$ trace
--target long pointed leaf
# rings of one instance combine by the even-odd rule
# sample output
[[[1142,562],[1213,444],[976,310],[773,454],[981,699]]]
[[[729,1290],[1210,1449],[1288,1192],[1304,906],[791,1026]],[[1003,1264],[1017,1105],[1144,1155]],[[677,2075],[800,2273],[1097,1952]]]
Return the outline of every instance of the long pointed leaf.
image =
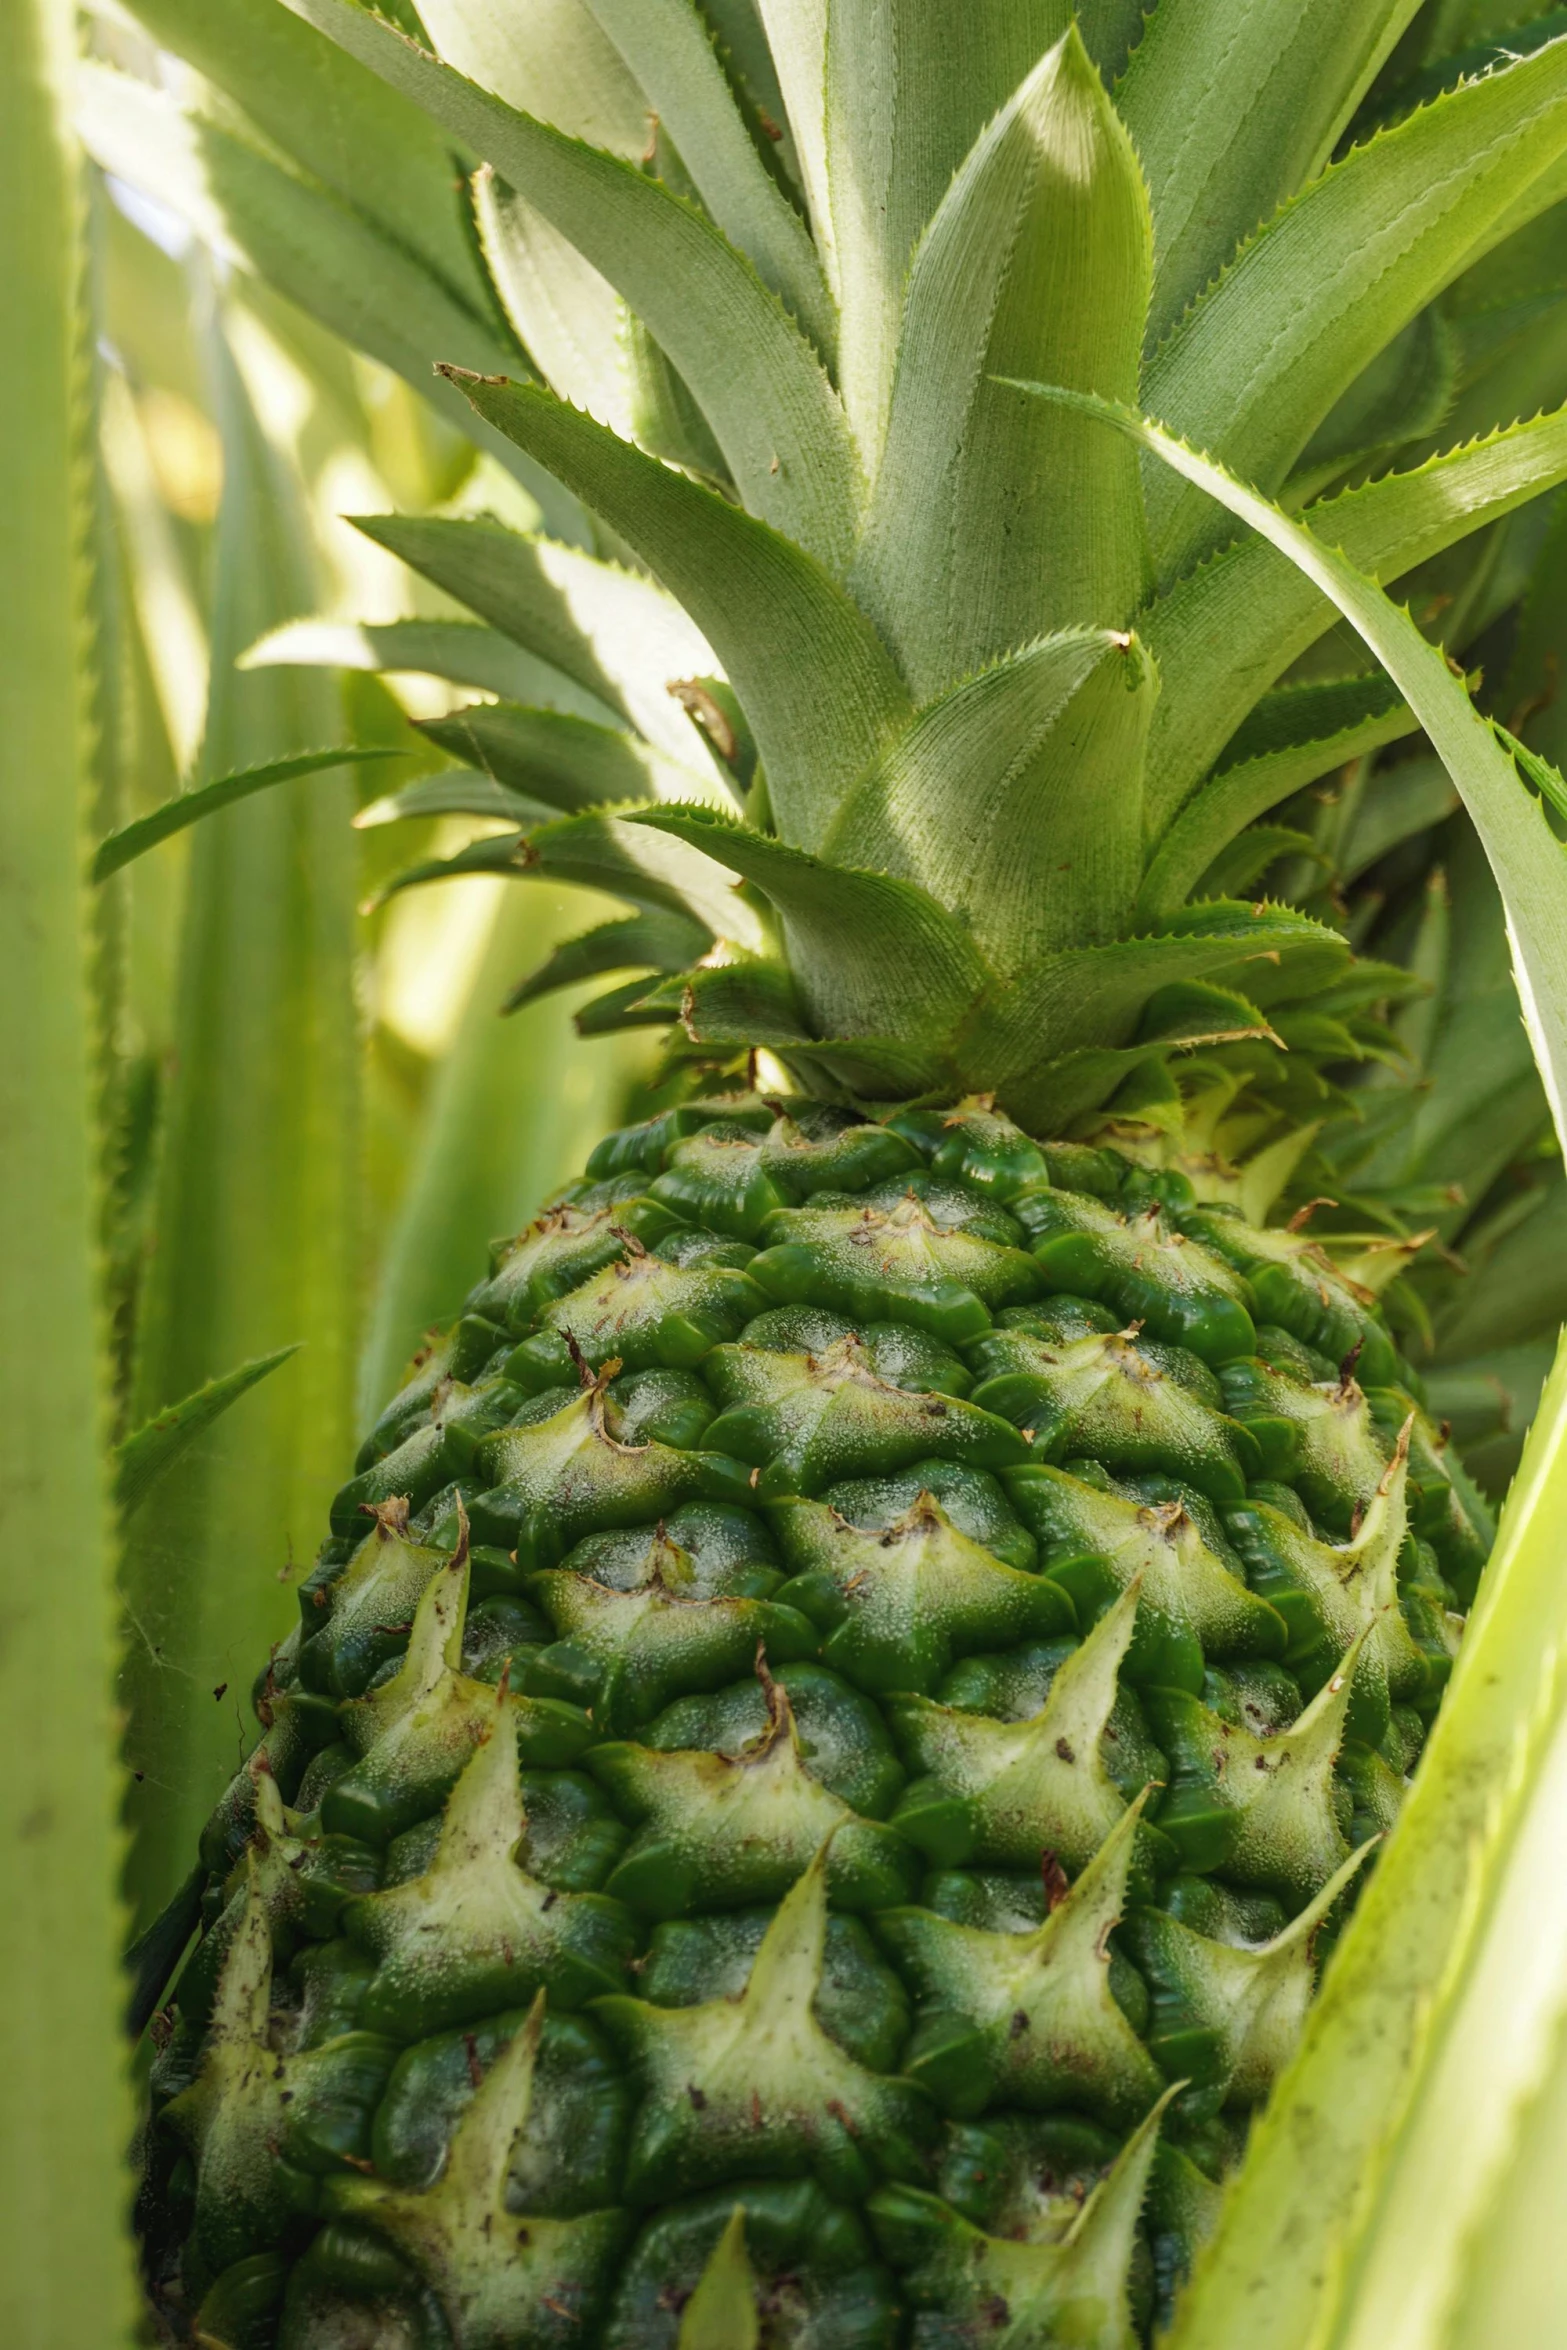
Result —
[[[388,515],[356,518],[359,529],[631,722],[655,746],[699,772],[712,767],[679,703],[669,693],[670,682],[708,672],[713,659],[700,633],[674,599],[645,577],[549,539],[515,532],[487,517],[466,520]]]
[[[299,1350],[292,1344],[243,1365],[213,1380],[175,1404],[164,1409],[122,1441],[115,1451],[115,1497],[123,1513],[131,1514],[202,1433],[247,1392]]]
[[[135,13],[160,46],[183,57],[236,104],[276,144],[363,216],[422,259],[432,274],[493,330],[493,299],[475,255],[448,143],[426,115],[272,0],[136,0]]]
[[[1141,616],[1137,626],[1159,663],[1163,689],[1154,716],[1149,755],[1148,810],[1151,828],[1157,834],[1209,769],[1247,713],[1291,661],[1333,622],[1334,604],[1268,542],[1250,534],[1186,578]],[[1315,535],[1340,548],[1358,568],[1386,582],[1567,478],[1567,411],[1559,409],[1472,446],[1453,450],[1410,473],[1396,474],[1310,508],[1303,518]]]
[[[855,592],[898,650],[922,699],[1042,633],[1075,625],[1122,626],[1146,587],[1138,466],[1132,451],[1095,449],[1092,427],[1020,417],[1017,398],[991,379],[1024,372],[1129,401],[1135,396],[1151,265],[1151,232],[1137,158],[1074,29],[1049,52],[975,144],[917,252],[910,279],[885,449],[854,574]]]
[[[834,567],[847,561],[862,495],[856,460],[841,408],[816,355],[747,262],[703,215],[635,168],[504,104],[351,0],[286,0],[288,4],[427,110],[485,158],[554,224],[627,299],[684,377],[709,421],[748,505]]]
[[[599,723],[613,722],[615,709],[550,663],[535,656],[495,629],[460,621],[420,620],[368,623],[301,620],[268,631],[241,655],[240,670],[280,667],[337,668],[374,673],[423,673],[513,700],[561,709]]]
[[[719,786],[654,751],[641,738],[570,715],[507,704],[477,704],[446,718],[422,722],[421,732],[454,757],[465,760],[499,782],[567,813],[611,802],[650,798],[692,799],[724,804]]]
[[[239,771],[181,793],[107,837],[95,852],[91,878],[101,882],[167,838],[225,807],[289,780],[388,755],[380,748],[345,746],[330,750],[298,753]]]
[[[1407,321],[1511,225],[1519,206],[1548,203],[1551,167],[1567,152],[1567,44],[1567,38],[1500,72],[1457,90],[1331,167],[1246,246],[1221,279],[1197,301],[1145,370],[1142,405],[1263,489],[1274,491],[1336,399]],[[1148,482],[1150,523],[1160,575],[1169,577],[1218,532],[1211,508],[1189,484]]]
[[[1277,703],[1305,705],[1290,711],[1296,738],[1270,743],[1239,738],[1223,766],[1188,803],[1161,842],[1139,892],[1139,909],[1153,919],[1179,906],[1223,848],[1245,827],[1313,779],[1417,730],[1418,722],[1397,691],[1378,678],[1351,682],[1350,687],[1310,688],[1269,698]]]
[[[883,0],[875,6],[835,2],[821,11],[823,29],[810,97],[823,145],[831,211],[830,234],[842,304],[841,373],[845,403],[870,469],[881,450],[912,253],[976,140],[1068,28],[1068,0],[965,0],[957,7],[935,0]],[[798,6],[766,12],[790,18],[789,38],[811,10]],[[799,101],[790,90],[791,117]]]
[[[785,302],[830,364],[836,350],[836,311],[806,227],[763,162],[714,51],[712,37],[693,0],[587,0],[595,17],[625,58],[713,218],[735,246],[749,255],[763,281]]]
[[[1567,856],[1534,800],[1521,788],[1515,767],[1442,654],[1367,574],[1210,458],[1194,451],[1162,428],[1084,395],[1062,391],[1047,395],[1099,413],[1269,541],[1331,600],[1379,660],[1419,720],[1463,797],[1502,892],[1523,1011],[1559,1132],[1567,1138]]]
[[[852,1035],[857,1028],[906,1036],[910,1043],[933,1049],[989,982],[990,974],[967,930],[923,891],[890,875],[846,869],[703,810],[668,808],[641,812],[634,825],[672,835],[739,873],[767,895],[778,913],[802,1000],[823,1036]]]
[[[534,971],[513,986],[504,1007],[511,1012],[548,994],[609,972],[645,970],[680,973],[712,946],[712,936],[704,926],[684,916],[658,909],[611,921],[563,940]]]
[[[114,1567],[106,1470],[107,1374],[95,1261],[98,1214],[93,1016],[88,993],[90,919],[81,861],[91,799],[91,685],[81,661],[89,611],[84,322],[78,312],[84,261],[79,163],[67,130],[74,14],[64,0],[26,0],[8,13],[6,70],[0,78],[0,225],[8,260],[0,306],[0,493],[14,586],[0,643],[0,713],[9,772],[0,803],[0,915],[6,927],[11,1016],[0,1023],[0,1205],[7,1237],[6,1308],[28,1343],[7,1348],[0,1374],[0,1530],[16,1576],[0,1658],[0,1762],[6,1789],[0,1840],[9,1915],[0,1951],[0,2298],[17,2344],[96,2343],[127,2350],[137,2328],[124,2161],[132,2121],[122,2048],[115,1735],[111,1705]]]
[[[1372,79],[1419,6],[1417,0],[1266,0],[1223,0],[1203,10],[1155,9],[1116,92],[1116,103],[1137,147],[1152,198],[1157,254],[1151,334],[1161,336],[1252,231],[1322,167]]]
[[[688,611],[721,660],[755,732],[779,829],[808,847],[818,841],[844,790],[878,754],[910,707],[907,692],[871,623],[817,563],[767,525],[653,460],[546,393],[530,386],[465,378],[463,388],[482,414],[550,469],[632,545]]]

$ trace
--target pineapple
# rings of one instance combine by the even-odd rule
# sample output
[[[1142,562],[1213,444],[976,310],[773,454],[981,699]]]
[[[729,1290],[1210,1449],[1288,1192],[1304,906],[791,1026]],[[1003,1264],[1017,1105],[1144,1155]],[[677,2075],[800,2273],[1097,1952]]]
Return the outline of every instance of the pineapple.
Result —
[[[509,1241],[372,1427],[255,1701],[264,1733],[202,1841],[199,1939],[159,2020],[144,2210],[155,2291],[172,2326],[229,2350],[701,2350],[709,2344],[1132,2346],[1164,2318],[1253,2112],[1293,2050],[1319,1963],[1421,1751],[1494,1530],[1378,1300],[1408,1251],[1309,1223],[1314,1141],[1399,974],[1357,962],[1330,912],[1221,894],[1258,819],[1318,776],[1415,731],[1386,680],[1312,659],[1334,617],[1317,590],[1092,416],[1028,395],[1020,378],[1158,411],[1388,578],[1437,562],[1567,477],[1567,421],[1550,412],[1389,468],[1441,421],[1419,390],[1454,278],[1528,245],[1567,156],[1567,40],[1518,35],[1497,71],[1433,69],[1409,3],[1156,10],[1029,1],[945,7],[594,1],[518,34],[455,0],[388,22],[345,0],[245,0],[191,22],[172,0],[141,13],[286,140],[261,56],[310,58],[303,119],[335,92],[334,168],[421,107],[483,170],[449,286],[515,367],[442,370],[556,527],[390,516],[363,526],[486,624],[422,624],[420,659],[501,694],[424,729],[456,761],[368,816],[473,815],[492,828],[404,882],[467,870],[587,882],[629,909],[554,955],[517,993],[622,974],[582,1023],[665,1032],[667,1093]],[[307,627],[254,657],[335,656],[344,640]],[[395,626],[356,656],[407,665]]]

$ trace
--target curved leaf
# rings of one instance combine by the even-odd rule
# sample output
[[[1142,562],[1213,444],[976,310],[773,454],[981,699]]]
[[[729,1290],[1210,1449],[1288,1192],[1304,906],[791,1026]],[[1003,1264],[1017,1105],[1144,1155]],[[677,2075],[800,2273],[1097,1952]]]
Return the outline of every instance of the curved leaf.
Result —
[[[1222,766],[1187,803],[1159,845],[1139,892],[1138,907],[1151,920],[1181,904],[1221,850],[1247,826],[1308,782],[1416,730],[1419,724],[1396,689],[1380,676],[1269,695],[1254,715],[1283,721],[1283,739],[1269,740],[1264,728],[1243,728],[1233,740]]]
[[[242,654],[236,665],[241,671],[277,667],[333,667],[373,673],[423,673],[518,701],[562,709],[601,723],[613,723],[619,713],[593,693],[497,631],[471,622],[424,620],[366,623],[300,620],[269,630]]]
[[[607,922],[560,942],[541,965],[512,988],[502,1008],[510,1013],[557,990],[617,970],[679,973],[710,949],[713,942],[708,928],[689,917],[664,909],[650,909],[625,918]]]
[[[90,871],[94,881],[101,882],[163,841],[217,811],[271,787],[296,778],[369,760],[403,755],[376,747],[342,746],[334,749],[299,753],[253,766],[179,793],[154,810],[109,835],[97,848]]]
[[[1162,428],[1086,395],[1053,390],[1045,395],[1098,413],[1270,542],[1337,606],[1401,690],[1461,793],[1502,891],[1524,1016],[1559,1132],[1567,1137],[1567,852],[1552,833],[1537,803],[1520,786],[1516,768],[1441,653],[1370,577],[1209,457],[1193,451]]]
[[[1211,446],[1225,464],[1268,489],[1276,488],[1334,402],[1391,337],[1465,265],[1517,222],[1518,206],[1551,201],[1550,171],[1567,149],[1567,39],[1449,94],[1330,168],[1263,229],[1180,322],[1146,369],[1141,403],[1195,445]],[[1190,485],[1150,480],[1146,487],[1156,563],[1167,578],[1216,535],[1212,510]]]
[[[419,730],[452,756],[466,761],[498,782],[567,813],[615,801],[650,798],[719,802],[722,796],[716,780],[664,756],[630,733],[597,725],[575,715],[508,703],[474,704],[447,717],[419,722]]]
[[[212,1380],[177,1403],[162,1409],[118,1445],[114,1453],[114,1493],[120,1509],[128,1515],[138,1508],[152,1488],[201,1434],[256,1384],[298,1351],[297,1343],[273,1351]]]
[[[632,545],[683,605],[717,653],[754,729],[776,818],[783,834],[810,847],[819,840],[844,791],[882,750],[909,709],[908,695],[885,647],[864,614],[808,554],[755,518],[677,474],[536,387],[464,378],[463,389],[483,415],[557,475]]]
[[[879,622],[922,699],[1040,634],[1078,624],[1121,626],[1145,590],[1139,468],[1130,451],[1095,451],[1091,426],[1030,421],[995,376],[1028,373],[1131,400],[1135,396],[1151,265],[1151,231],[1136,156],[1075,30],[1067,32],[977,140],[917,250],[910,276],[883,456],[853,577],[856,596]]]
[[[559,541],[509,529],[489,516],[462,519],[388,514],[353,518],[359,530],[637,727],[650,743],[697,773],[712,769],[681,708],[669,691],[670,682],[710,670],[713,658],[699,631],[672,597],[647,578]]]
[[[757,885],[777,911],[789,962],[811,1024],[819,1035],[852,1035],[859,1029],[906,1038],[924,1048],[955,1026],[992,977],[967,930],[921,889],[888,875],[847,869],[699,808],[641,810],[632,823],[692,845]]]
[[[832,566],[842,567],[852,545],[862,494],[858,465],[841,408],[815,354],[746,260],[700,212],[626,162],[510,107],[352,0],[285,0],[287,4],[458,135],[547,217],[625,297],[689,384],[721,446],[748,505]]]
[[[623,56],[711,214],[730,242],[750,257],[762,279],[790,309],[830,365],[835,354],[837,315],[807,228],[763,162],[716,55],[711,33],[692,0],[587,0],[595,17]]]
[[[1285,668],[1333,622],[1335,607],[1271,543],[1248,535],[1182,580],[1141,615],[1137,625],[1159,665],[1163,686],[1151,729],[1147,789],[1149,826],[1157,834],[1218,757],[1245,715]],[[1386,582],[1567,478],[1567,408],[1554,411],[1307,509],[1302,519],[1315,535],[1340,548],[1358,568]]]

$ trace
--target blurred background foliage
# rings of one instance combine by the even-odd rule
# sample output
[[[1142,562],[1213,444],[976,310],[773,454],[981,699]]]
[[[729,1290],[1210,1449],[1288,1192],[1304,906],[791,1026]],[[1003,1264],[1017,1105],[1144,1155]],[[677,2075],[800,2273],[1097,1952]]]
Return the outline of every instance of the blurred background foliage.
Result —
[[[528,527],[540,518],[526,491],[386,368],[343,344],[254,279],[237,275],[154,201],[99,172],[89,215],[98,337],[100,602],[107,693],[102,830],[131,821],[186,784],[305,747],[354,744],[397,754],[305,778],[220,814],[125,868],[101,891],[109,1128],[105,1217],[118,1434],[240,1363],[301,1340],[300,1352],[193,1445],[126,1531],[125,1578],[131,1900],[140,1925],[159,1907],[248,1737],[250,1675],[296,1612],[293,1583],[375,1399],[480,1271],[484,1239],[513,1231],[653,1081],[650,1051],[635,1034],[580,1049],[569,991],[499,1017],[507,991],[575,921],[564,891],[507,892],[499,880],[437,885],[366,914],[363,904],[406,852],[353,814],[445,758],[405,727],[470,697],[429,676],[242,666],[247,647],[278,625],[306,614],[377,622],[458,616],[459,608],[348,526],[348,512],[491,510]],[[118,64],[154,76],[171,69],[136,34],[113,38]],[[423,853],[446,853],[483,826],[432,819]]]

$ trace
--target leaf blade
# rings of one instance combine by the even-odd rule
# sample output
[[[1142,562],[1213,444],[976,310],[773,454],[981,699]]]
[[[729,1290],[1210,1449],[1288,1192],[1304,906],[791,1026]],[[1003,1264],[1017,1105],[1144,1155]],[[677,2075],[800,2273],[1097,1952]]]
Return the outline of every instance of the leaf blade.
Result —
[[[139,1508],[149,1492],[197,1438],[248,1391],[299,1350],[296,1343],[240,1365],[156,1414],[116,1446],[114,1457],[114,1493],[121,1512],[127,1516]]]
[[[106,837],[96,849],[91,869],[92,880],[102,882],[158,844],[222,809],[281,783],[374,758],[399,755],[361,746],[340,746],[333,749],[299,753],[264,762],[179,793],[145,815]]]

